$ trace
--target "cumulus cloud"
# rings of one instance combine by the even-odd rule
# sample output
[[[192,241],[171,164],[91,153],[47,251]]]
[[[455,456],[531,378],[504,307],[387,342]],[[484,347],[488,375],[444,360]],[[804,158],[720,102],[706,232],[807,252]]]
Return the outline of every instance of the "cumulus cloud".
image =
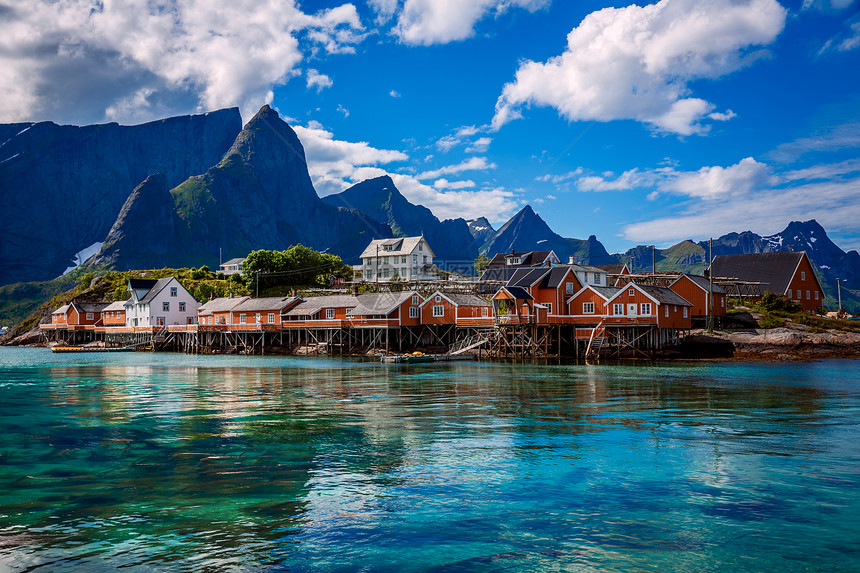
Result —
[[[443,175],[450,175],[460,173],[466,171],[482,171],[496,168],[496,164],[488,162],[485,157],[473,157],[465,161],[455,165],[446,166],[438,169],[424,172],[417,175],[416,178],[420,180],[433,179],[437,178]]]
[[[151,2],[147,0],[129,0],[118,4],[75,0],[52,2],[44,0],[9,0],[0,19],[0,87],[5,95],[0,102],[0,121],[47,119],[81,123],[113,119],[125,122],[142,121],[174,113],[210,110],[230,106],[240,106],[246,115],[272,100],[272,88],[294,76],[306,52],[322,50],[332,53],[351,50],[362,37],[363,26],[352,3],[311,14],[304,13],[293,0],[234,0],[225,4],[200,0]]]
[[[623,230],[623,236],[628,240],[641,243],[669,244],[691,237],[701,239],[743,229],[753,229],[761,233],[777,232],[790,220],[814,218],[831,230],[856,233],[855,222],[860,216],[860,160],[850,160],[784,172],[774,172],[771,167],[752,158],[746,158],[731,166],[707,166],[695,171],[678,171],[671,167],[654,170],[630,170],[631,178],[639,178],[641,183],[637,188],[655,188],[648,198],[660,193],[673,193],[687,199],[676,207],[679,212],[628,225]],[[622,186],[623,176],[605,183]]]
[[[318,94],[323,88],[331,87],[333,83],[330,77],[324,74],[320,74],[316,69],[308,69],[306,73],[307,87],[310,88],[316,88]]]
[[[449,181],[444,178],[440,178],[433,183],[433,187],[437,189],[460,189],[475,188],[475,182],[471,180],[457,181]]]
[[[333,133],[323,128],[319,123],[311,122],[307,127],[293,126],[304,148],[310,174],[317,192],[322,196],[343,191],[355,181],[355,173],[363,168],[399,162],[408,160],[408,156],[400,151],[373,148],[368,142],[352,142],[335,139]]]
[[[465,148],[465,152],[470,153],[483,153],[487,151],[489,147],[492,142],[492,138],[486,137],[480,137],[472,142]]]
[[[721,121],[734,116],[730,111],[715,111],[715,104],[692,95],[689,82],[703,78],[716,78],[741,68],[758,56],[752,49],[772,42],[785,26],[786,10],[775,0],[751,0],[747,2],[728,0],[661,0],[658,4],[604,9],[590,14],[568,34],[566,51],[544,62],[525,61],[520,64],[514,81],[505,85],[497,102],[492,125],[494,129],[522,116],[522,107],[532,105],[555,107],[569,121],[633,119],[648,124],[659,131],[688,135],[707,132],[708,126],[702,123],[706,119]]]
[[[533,12],[548,5],[551,0],[406,0],[399,13],[394,32],[404,43],[414,45],[425,45],[442,44],[466,39],[475,35],[475,25],[490,13],[501,14],[513,7],[522,8]],[[397,7],[397,2],[390,0],[371,0],[371,5],[376,9],[379,21],[387,21],[393,17]]]
[[[447,152],[459,146],[464,145],[466,153],[484,153],[492,142],[492,138],[486,137],[471,138],[487,130],[488,126],[477,127],[473,125],[460,127],[451,134],[441,137],[435,144],[438,149],[444,152]]]

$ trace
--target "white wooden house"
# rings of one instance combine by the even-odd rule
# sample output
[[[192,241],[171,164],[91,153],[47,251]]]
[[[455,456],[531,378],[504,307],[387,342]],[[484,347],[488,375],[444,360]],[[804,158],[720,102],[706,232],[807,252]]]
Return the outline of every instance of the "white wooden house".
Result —
[[[128,286],[130,297],[125,303],[125,312],[126,326],[133,327],[160,327],[172,325],[196,324],[199,304],[174,276],[157,280],[147,279],[130,279]]]
[[[356,279],[371,282],[383,282],[392,280],[395,276],[403,280],[432,280],[438,278],[434,273],[433,261],[434,253],[423,236],[398,238],[380,239],[373,240],[361,254],[362,265],[354,268]]]

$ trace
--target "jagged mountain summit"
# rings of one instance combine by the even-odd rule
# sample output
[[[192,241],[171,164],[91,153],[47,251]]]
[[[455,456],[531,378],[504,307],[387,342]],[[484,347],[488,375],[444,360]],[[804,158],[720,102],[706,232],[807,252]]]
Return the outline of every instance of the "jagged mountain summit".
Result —
[[[616,257],[609,254],[593,234],[587,240],[565,238],[555,233],[537,213],[528,204],[499,229],[481,250],[490,257],[498,253],[514,251],[519,252],[553,250],[563,263],[572,258],[577,264],[612,264],[619,261]]]
[[[0,124],[0,211],[3,223],[0,238],[0,284],[23,281],[46,280],[59,276],[69,266],[76,253],[104,240],[130,192],[150,175],[162,172],[169,187],[177,185],[191,175],[203,172],[224,154],[242,128],[239,109],[231,108],[199,115],[180,116],[133,126],[121,126],[115,123],[80,127],[58,125],[52,122]]]
[[[477,246],[466,221],[460,218],[441,221],[426,207],[410,203],[399,191],[391,178],[387,175],[360,182],[340,193],[321,198],[326,204],[359,210],[375,220],[388,225],[395,236],[414,236],[423,235],[433,250],[436,256],[435,260],[440,267],[471,265],[478,254]]]
[[[255,249],[284,249],[296,243],[341,255],[347,261],[355,262],[364,246],[375,236],[386,236],[391,229],[352,210],[327,205],[320,200],[311,182],[302,145],[292,128],[266,104],[246,125],[223,157],[203,174],[194,176],[169,191],[173,233],[165,221],[162,233],[154,237],[147,227],[150,222],[134,217],[122,216],[132,209],[154,210],[158,202],[154,197],[164,197],[156,181],[135,190],[113,228],[109,239],[92,264],[116,264],[121,268],[145,268],[149,250],[163,255],[162,266],[198,266],[218,260],[220,252],[224,257],[243,256]],[[140,255],[127,252],[137,244]]]
[[[495,235],[496,231],[486,217],[480,217],[476,219],[467,220],[469,230],[472,235],[479,250]]]

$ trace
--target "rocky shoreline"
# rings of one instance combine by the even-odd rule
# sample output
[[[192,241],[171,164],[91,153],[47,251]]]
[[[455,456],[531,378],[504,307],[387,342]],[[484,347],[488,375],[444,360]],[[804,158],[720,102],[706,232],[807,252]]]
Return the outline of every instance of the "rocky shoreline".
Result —
[[[717,331],[709,332],[702,330],[694,331],[685,341],[681,347],[680,354],[693,358],[721,358],[742,361],[782,361],[809,360],[831,358],[860,358],[860,333],[839,331],[815,332],[801,325],[793,325],[792,328],[756,329],[749,329],[737,331]]]

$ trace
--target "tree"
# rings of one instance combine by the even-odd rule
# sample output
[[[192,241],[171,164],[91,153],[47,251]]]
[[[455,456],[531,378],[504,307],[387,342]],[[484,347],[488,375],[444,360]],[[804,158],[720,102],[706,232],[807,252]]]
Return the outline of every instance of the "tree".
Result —
[[[259,288],[261,293],[265,291],[282,293],[287,289],[294,287],[323,287],[328,285],[328,277],[332,274],[346,274],[347,269],[339,256],[321,253],[302,245],[294,245],[284,251],[272,251],[262,250],[254,251],[248,255],[243,266],[246,284],[252,292],[256,292],[257,282],[259,273]]]
[[[485,254],[481,254],[474,262],[474,267],[477,273],[480,274],[486,269],[491,261],[491,258]]]

